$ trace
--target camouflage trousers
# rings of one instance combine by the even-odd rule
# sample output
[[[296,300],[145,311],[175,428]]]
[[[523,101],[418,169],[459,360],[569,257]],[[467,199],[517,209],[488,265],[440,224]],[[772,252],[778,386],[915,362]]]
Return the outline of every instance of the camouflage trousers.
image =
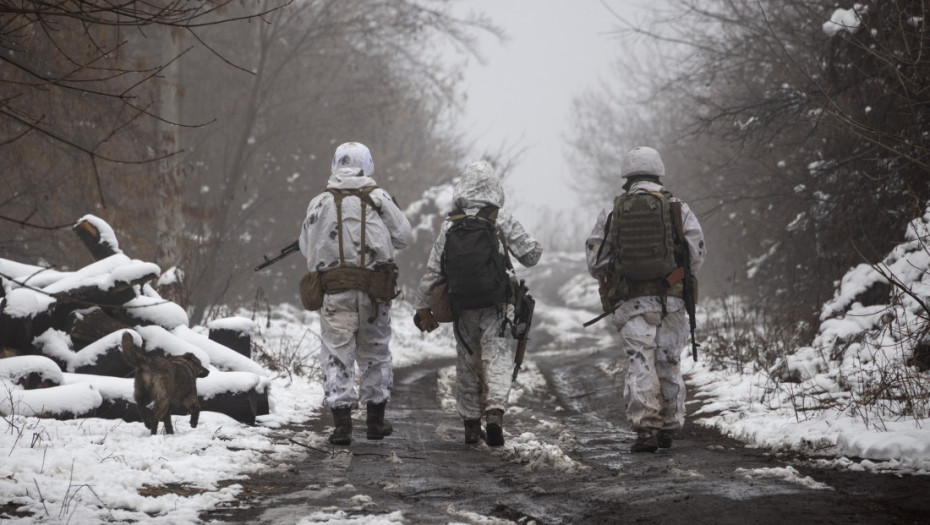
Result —
[[[680,357],[689,335],[687,315],[683,309],[667,313],[663,320],[661,312],[648,312],[630,317],[620,328],[619,333],[622,347],[628,358],[628,367],[625,383],[624,397],[627,403],[626,414],[634,430],[662,429],[675,431],[682,427],[685,417],[684,403],[686,392],[680,366]]]
[[[360,404],[373,403],[377,404],[389,400],[393,384],[392,356],[389,347],[391,335],[391,318],[389,306],[373,303],[366,293],[352,290],[346,292],[325,295],[320,315],[322,345],[320,355],[320,360],[324,381],[324,405],[333,408],[355,408]],[[356,362],[359,369],[359,392],[357,397],[355,392]]]
[[[513,306],[503,304],[501,308],[495,307],[463,311],[455,324],[457,357],[456,370],[456,398],[458,411],[463,419],[480,419],[485,411],[493,409],[505,410],[511,386],[515,350],[509,324],[501,335],[501,325],[506,317],[512,317]]]

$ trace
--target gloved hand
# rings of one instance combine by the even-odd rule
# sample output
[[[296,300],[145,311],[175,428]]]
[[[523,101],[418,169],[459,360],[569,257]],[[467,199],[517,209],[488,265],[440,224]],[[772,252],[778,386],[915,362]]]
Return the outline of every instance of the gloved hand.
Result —
[[[417,310],[414,316],[413,321],[416,327],[422,332],[430,332],[439,327],[439,323],[434,318],[430,309],[428,308],[422,308]]]

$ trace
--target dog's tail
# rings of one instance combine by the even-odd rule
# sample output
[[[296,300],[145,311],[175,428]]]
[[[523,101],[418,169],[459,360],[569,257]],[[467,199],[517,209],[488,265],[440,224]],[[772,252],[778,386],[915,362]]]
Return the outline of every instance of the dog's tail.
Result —
[[[124,331],[122,336],[121,345],[121,351],[128,364],[134,368],[138,368],[146,362],[147,358],[143,351],[137,347],[136,347],[132,333],[128,331]]]

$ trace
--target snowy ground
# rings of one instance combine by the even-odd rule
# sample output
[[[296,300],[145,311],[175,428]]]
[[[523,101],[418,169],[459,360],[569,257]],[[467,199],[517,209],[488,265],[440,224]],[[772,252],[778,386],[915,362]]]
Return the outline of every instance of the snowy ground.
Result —
[[[317,315],[282,306],[275,308],[270,321],[260,314],[256,317],[263,351],[285,366],[271,380],[271,412],[251,428],[217,413],[203,412],[197,429],[190,428],[187,417],[175,417],[176,434],[152,436],[142,424],[100,419],[61,421],[11,415],[0,420],[0,509],[32,516],[8,519],[9,523],[92,522],[195,523],[201,511],[236,498],[240,488],[236,481],[257,470],[288,469],[291,462],[306,452],[280,430],[285,425],[319,417],[322,393],[314,365],[319,346]],[[841,410],[802,413],[766,394],[772,386],[768,374],[740,375],[729,371],[712,370],[708,363],[684,358],[685,373],[703,405],[689,423],[713,426],[756,447],[816,452],[823,467],[924,474],[930,472],[930,432],[912,421],[882,421],[881,429]],[[450,324],[429,335],[422,335],[411,325],[412,306],[401,301],[393,309],[395,333],[392,346],[396,366],[403,367],[454,354]],[[557,450],[528,433],[509,441],[506,454],[539,462],[541,468],[578,468],[562,450]],[[539,306],[539,318],[577,317],[579,321],[595,315],[578,307],[591,300],[589,286],[586,292],[561,293],[572,308]],[[584,330],[579,326],[562,328],[562,339],[545,343],[547,353],[558,347],[570,349],[582,333],[597,345],[607,345],[611,339]],[[301,523],[328,522],[361,523],[336,510],[308,516]],[[779,476],[790,480],[797,472],[771,470],[743,472],[742,476]],[[397,523],[404,519],[399,513],[371,517],[366,523]],[[531,354],[522,379],[531,383],[545,380],[534,372]],[[439,376],[449,381],[449,370]],[[448,395],[438,401],[449,403]]]

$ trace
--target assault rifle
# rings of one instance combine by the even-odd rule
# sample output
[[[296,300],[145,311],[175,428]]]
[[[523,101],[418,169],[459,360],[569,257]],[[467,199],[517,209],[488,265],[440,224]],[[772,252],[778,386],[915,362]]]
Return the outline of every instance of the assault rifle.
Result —
[[[695,281],[691,269],[691,262],[690,245],[684,234],[682,210],[680,202],[673,202],[671,208],[676,236],[680,240],[682,266],[684,271],[683,282],[683,298],[689,321],[693,361],[697,361],[697,349],[699,345],[696,341],[695,335],[696,323],[696,290]]]
[[[515,312],[512,332],[514,337],[518,342],[515,358],[515,366],[511,381],[515,382],[522,365],[525,353],[528,337],[532,322],[535,306],[535,300],[528,292],[528,288],[525,284],[524,280],[521,279],[516,291]]]
[[[254,271],[259,271],[281,260],[292,253],[299,251],[299,241],[294,241],[294,242],[281,250],[279,255],[270,259],[265,255],[263,254],[264,262],[254,268]]]

